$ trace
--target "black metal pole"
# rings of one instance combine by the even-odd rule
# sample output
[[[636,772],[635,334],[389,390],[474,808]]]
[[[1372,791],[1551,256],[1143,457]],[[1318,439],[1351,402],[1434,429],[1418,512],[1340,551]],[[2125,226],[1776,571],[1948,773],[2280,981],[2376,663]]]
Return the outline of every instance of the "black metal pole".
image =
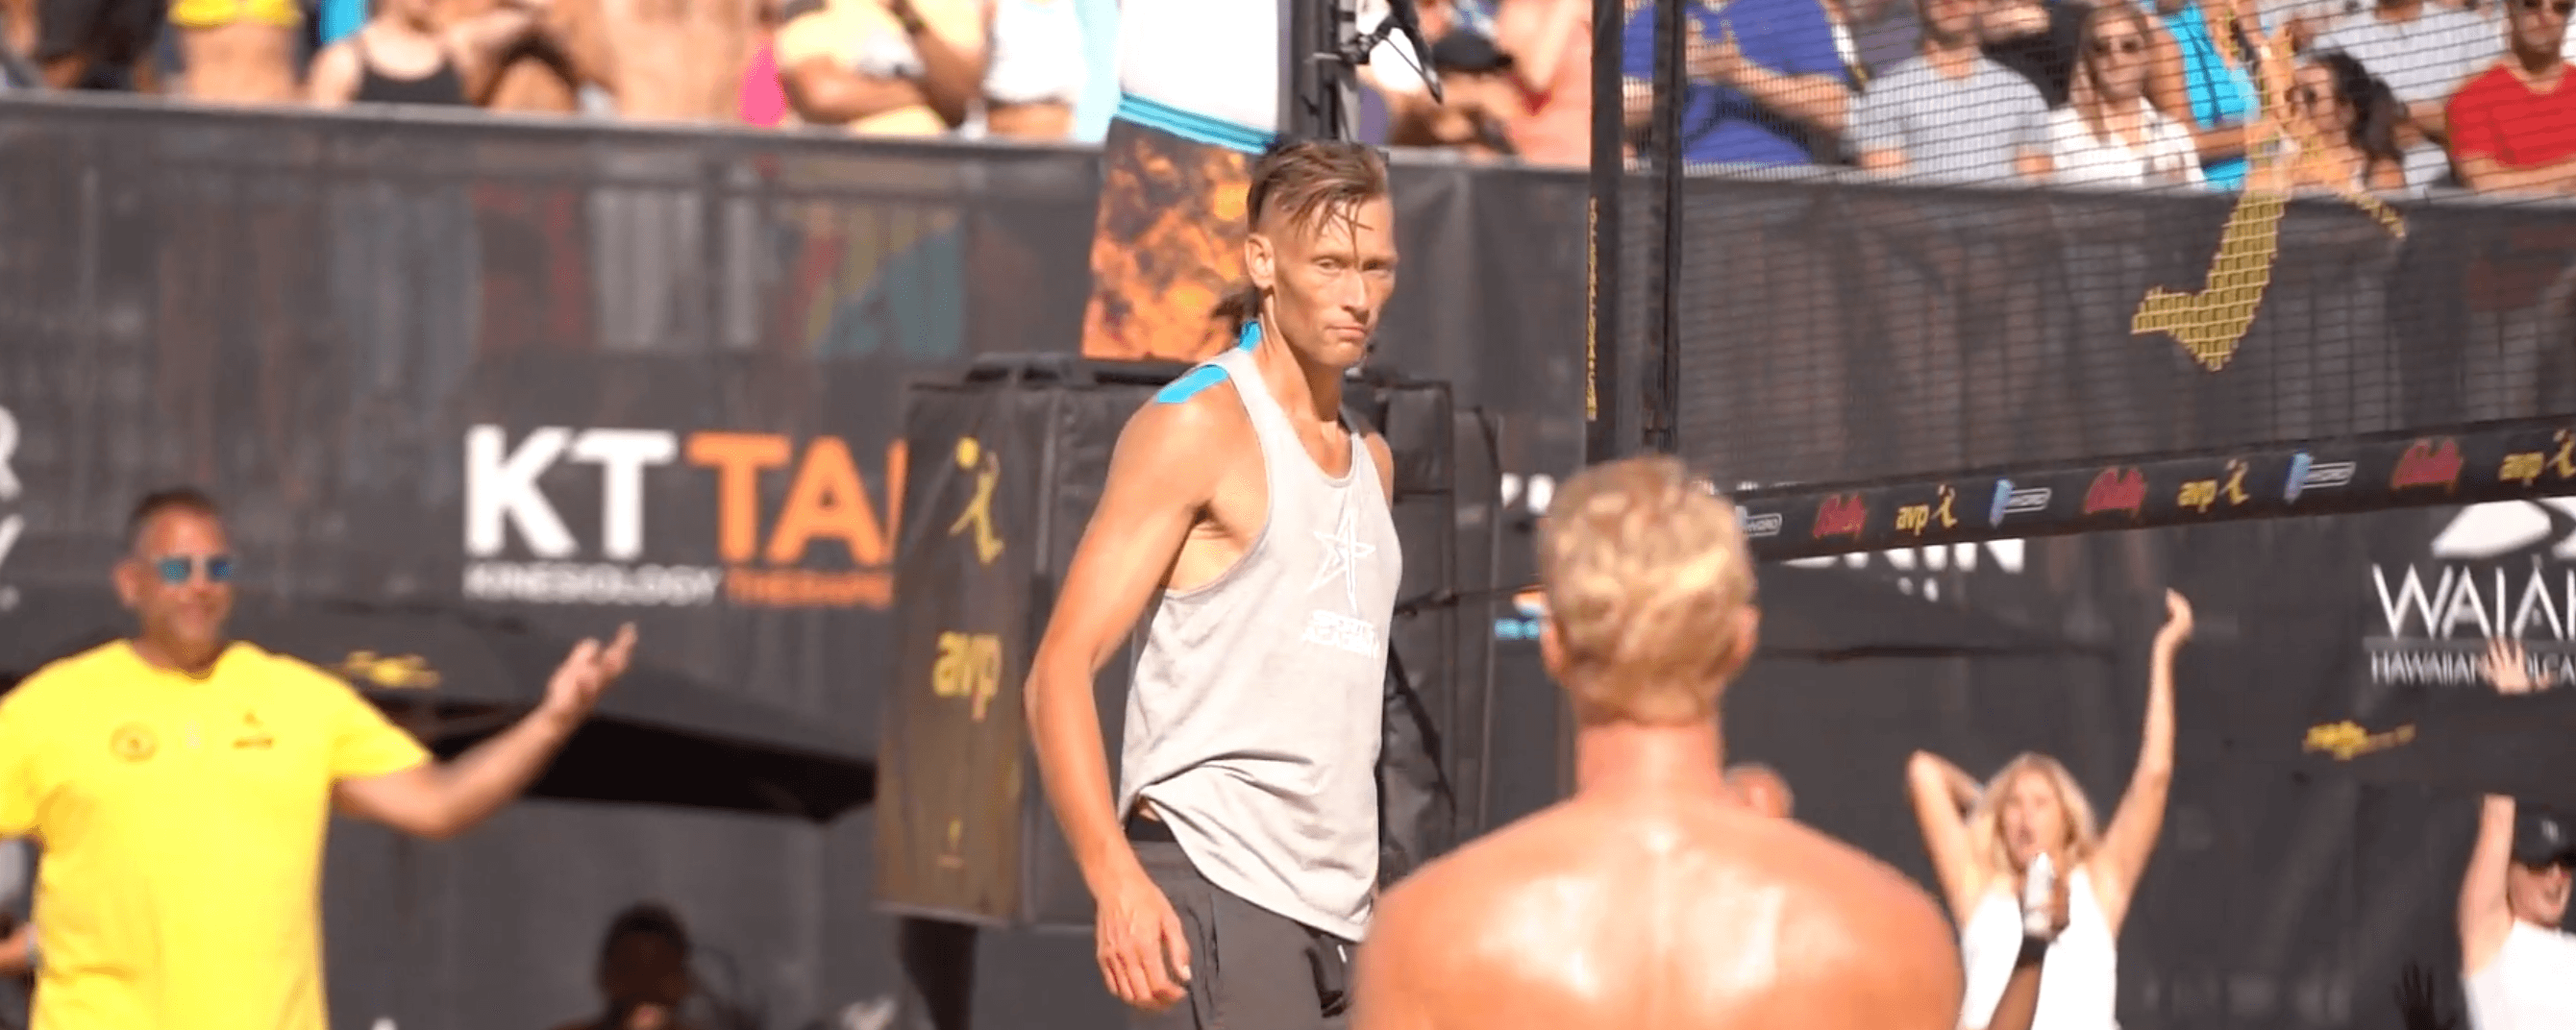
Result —
[[[1663,202],[1661,206],[1662,252],[1658,268],[1661,275],[1658,332],[1654,341],[1657,359],[1642,414],[1645,448],[1668,453],[1677,451],[1677,417],[1681,337],[1680,291],[1682,282],[1684,235],[1683,187],[1685,170],[1682,116],[1687,85],[1687,6],[1696,0],[1657,0],[1656,133]]]
[[[1592,113],[1588,209],[1589,261],[1587,291],[1591,319],[1586,338],[1585,418],[1587,463],[1609,460],[1620,453],[1619,387],[1621,198],[1626,173],[1622,39],[1626,17],[1624,0],[1594,0],[1593,22]]]
[[[1347,140],[1354,136],[1356,66],[1350,56],[1359,44],[1355,0],[1281,0],[1280,15],[1284,41],[1280,133],[1297,138]]]

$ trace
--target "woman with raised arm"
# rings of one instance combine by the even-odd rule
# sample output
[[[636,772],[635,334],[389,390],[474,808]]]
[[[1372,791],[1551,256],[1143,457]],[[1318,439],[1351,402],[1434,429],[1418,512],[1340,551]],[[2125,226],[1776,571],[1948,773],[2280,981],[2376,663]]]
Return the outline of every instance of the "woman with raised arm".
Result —
[[[2116,942],[2134,890],[2159,837],[2173,764],[2173,658],[2193,630],[2192,610],[2182,594],[2167,591],[2168,619],[2155,639],[2141,749],[2131,782],[2106,833],[2101,831],[2081,787],[2057,760],[2037,753],[2018,755],[1983,787],[1953,765],[1927,752],[1915,752],[1908,767],[1911,791],[1926,843],[1954,918],[1959,920],[1966,982],[1960,1025],[1967,1030],[1988,1030],[2015,972],[2046,959],[2031,1025],[2035,1030],[2113,1030],[2116,993]]]
[[[2576,865],[2576,829],[2564,825],[2553,812],[2518,809],[2513,796],[2484,795],[2479,832],[2462,883],[2458,914],[2463,980],[2470,1030],[2576,1026],[2576,939],[2563,931],[2562,922],[2570,896],[2571,865]],[[2499,693],[2520,694],[2550,687],[2548,681],[2534,682],[2519,642],[2492,639],[2484,672]]]

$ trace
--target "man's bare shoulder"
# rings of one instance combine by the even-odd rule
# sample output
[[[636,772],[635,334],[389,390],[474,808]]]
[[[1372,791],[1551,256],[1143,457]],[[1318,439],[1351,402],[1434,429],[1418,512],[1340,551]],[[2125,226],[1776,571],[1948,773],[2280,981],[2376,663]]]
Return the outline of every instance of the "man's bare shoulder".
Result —
[[[1898,872],[1812,829],[1724,804],[1644,807],[1568,802],[1521,820],[1425,868],[1389,894],[1371,935],[1398,953],[1390,966],[1423,979],[1447,1025],[1740,1027],[1793,1016],[1800,1025],[1946,1028],[1956,1020],[1959,962],[1948,924],[1927,894]]]
[[[1129,416],[1116,445],[1111,474],[1174,488],[1193,482],[1205,486],[1225,467],[1227,458],[1258,456],[1252,426],[1234,383],[1214,366],[1202,366],[1163,388]]]

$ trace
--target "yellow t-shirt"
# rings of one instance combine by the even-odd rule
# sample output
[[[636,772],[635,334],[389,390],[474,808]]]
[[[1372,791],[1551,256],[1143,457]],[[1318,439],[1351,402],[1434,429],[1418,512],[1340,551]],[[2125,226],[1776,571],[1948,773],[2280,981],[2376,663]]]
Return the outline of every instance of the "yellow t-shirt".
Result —
[[[319,870],[334,781],[396,772],[423,763],[429,754],[346,684],[303,662],[235,642],[203,681],[149,666],[122,640],[49,665],[0,701],[0,836],[35,835],[44,849],[34,911],[41,961],[33,1019],[34,1030],[320,1030],[326,1026],[319,943]]]
[[[872,45],[908,45],[910,37],[882,0],[825,0],[820,8],[793,16],[780,30],[775,42],[775,59],[782,73],[819,56],[844,69],[853,69]],[[931,32],[951,46],[980,51],[984,44],[983,6],[981,0],[914,0],[914,9]],[[945,121],[928,105],[912,105],[848,122],[846,129],[853,134],[881,136],[935,136],[949,131]]]

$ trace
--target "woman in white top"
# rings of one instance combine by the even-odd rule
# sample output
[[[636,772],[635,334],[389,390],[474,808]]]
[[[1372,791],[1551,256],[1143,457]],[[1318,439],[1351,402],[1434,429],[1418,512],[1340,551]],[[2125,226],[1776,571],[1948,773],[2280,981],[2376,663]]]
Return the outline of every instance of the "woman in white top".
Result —
[[[2561,929],[2570,894],[2571,864],[2576,864],[2576,831],[2548,812],[2518,812],[2515,798],[2488,794],[2484,799],[2479,833],[2462,884],[2458,915],[2464,989],[2471,1030],[2529,1030],[2576,1026],[2576,940]],[[2519,642],[2492,641],[2485,674],[2501,693],[2517,694],[2547,687],[2532,680]]]
[[[2033,1030],[2113,1030],[2117,971],[2116,942],[2136,884],[2160,835],[2173,761],[2172,659],[2193,630],[2192,610],[2180,593],[2167,591],[2168,619],[2154,640],[2141,751],[2131,781],[2107,832],[2100,832],[2082,789],[2058,761],[2038,753],[2016,756],[1983,788],[1951,763],[1924,751],[1914,754],[1908,772],[1914,806],[1949,907],[1960,924],[1966,983],[1960,1025],[1969,1030],[1985,1030],[2026,944],[2045,953]],[[2054,890],[2043,892],[2030,874],[2036,864],[2054,871]]]
[[[2146,99],[2151,60],[2149,25],[2143,12],[2130,4],[2106,4],[2092,8],[2082,24],[2080,57],[2070,83],[2069,102],[2048,115],[2047,142],[2057,183],[2068,184],[2137,185],[2200,184],[2204,181],[2191,133],[2158,113]]]

